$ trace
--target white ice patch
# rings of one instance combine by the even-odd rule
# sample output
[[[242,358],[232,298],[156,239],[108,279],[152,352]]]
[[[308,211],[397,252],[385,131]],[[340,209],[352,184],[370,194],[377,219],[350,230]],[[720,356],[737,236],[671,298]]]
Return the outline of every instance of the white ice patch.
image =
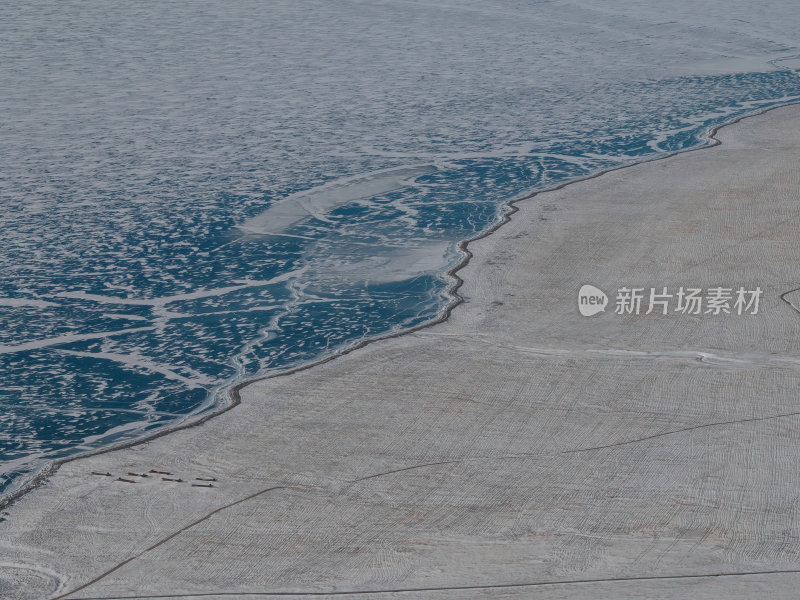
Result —
[[[102,313],[101,317],[112,319],[120,319],[142,321],[148,321],[149,319],[145,317],[138,315],[123,313]]]
[[[42,300],[23,298],[0,298],[0,307],[24,307],[45,308],[58,306],[57,304]]]
[[[29,341],[11,345],[0,345],[0,355],[39,349],[82,341],[98,339],[104,339],[110,337],[152,330],[154,327],[142,327],[140,328],[133,328],[111,331],[81,334],[66,334],[49,338]]]
[[[293,194],[278,201],[261,214],[249,219],[237,226],[243,233],[260,235],[280,233],[310,216],[322,221],[327,221],[327,213],[336,208],[351,202],[370,198],[412,186],[418,176],[435,171],[433,166],[417,166],[377,171],[372,173],[340,179],[318,187]]]
[[[323,261],[318,267],[325,271],[316,276],[326,279],[331,278],[344,280],[348,282],[365,281],[372,283],[385,283],[403,281],[421,275],[444,272],[452,259],[452,245],[448,242],[438,242],[411,247],[397,248],[375,248],[373,253],[361,260],[349,261],[340,260],[334,256]]]

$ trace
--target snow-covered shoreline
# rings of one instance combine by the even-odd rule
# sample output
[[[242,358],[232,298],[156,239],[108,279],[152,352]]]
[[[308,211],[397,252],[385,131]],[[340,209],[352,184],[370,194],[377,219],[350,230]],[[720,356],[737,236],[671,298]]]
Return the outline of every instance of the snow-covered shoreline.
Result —
[[[799,326],[795,310],[778,296],[800,282],[795,238],[799,107],[791,105],[718,131],[720,147],[619,170],[522,201],[509,224],[468,246],[474,256],[462,273],[464,303],[438,326],[378,342],[311,369],[242,387],[242,404],[219,417],[138,446],[67,463],[42,486],[10,507],[3,538],[0,577],[7,581],[41,578],[41,587],[70,597],[263,593],[351,592],[361,599],[404,590],[439,598],[523,597],[535,586],[543,597],[584,597],[578,581],[591,582],[592,598],[609,585],[607,597],[680,596],[689,582],[694,596],[744,598],[758,585],[773,597],[791,597],[797,582],[794,554],[800,535],[794,512],[780,507],[794,494],[796,365],[771,361],[698,361],[688,348],[722,356],[792,356]],[[701,285],[758,283],[766,292],[760,315],[692,318],[682,315],[625,317],[611,313],[586,319],[578,315],[574,295],[586,280],[608,289],[614,281],[671,285],[683,281]],[[131,475],[163,470],[185,480],[177,485],[154,476],[124,483],[91,472]],[[191,487],[197,477],[216,479],[213,488]]]

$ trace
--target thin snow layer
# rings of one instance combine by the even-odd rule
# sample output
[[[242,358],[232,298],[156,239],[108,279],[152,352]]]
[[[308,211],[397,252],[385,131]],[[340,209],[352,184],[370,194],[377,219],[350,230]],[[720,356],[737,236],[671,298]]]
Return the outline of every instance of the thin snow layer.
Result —
[[[290,195],[273,203],[266,211],[245,221],[237,227],[245,233],[258,234],[268,234],[281,232],[309,217],[320,221],[331,222],[327,215],[332,209],[357,201],[367,202],[372,198],[382,196],[394,191],[402,190],[415,185],[415,176],[433,171],[432,167],[392,169],[334,181],[309,190]]]
[[[136,436],[208,407],[230,383],[303,363],[371,336],[421,323],[436,315],[446,301],[444,272],[459,260],[455,244],[496,223],[503,200],[611,167],[700,144],[709,126],[800,96],[795,35],[800,19],[794,3],[706,2],[525,2],[510,0],[441,2],[293,0],[187,3],[34,0],[0,7],[0,102],[3,118],[0,139],[0,372],[0,473],[0,489],[48,459],[125,436]]]
[[[28,307],[45,308],[55,306],[58,304],[32,298],[0,298],[0,307]]]

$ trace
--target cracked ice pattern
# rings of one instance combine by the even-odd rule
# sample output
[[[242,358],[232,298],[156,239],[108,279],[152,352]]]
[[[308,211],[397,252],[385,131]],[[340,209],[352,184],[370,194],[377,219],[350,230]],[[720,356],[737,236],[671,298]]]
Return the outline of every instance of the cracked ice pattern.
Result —
[[[0,9],[0,205],[0,369],[0,490],[10,489],[46,460],[136,436],[207,409],[228,385],[255,375],[296,366],[369,337],[413,326],[434,317],[446,301],[445,271],[459,260],[454,245],[496,223],[503,202],[521,194],[643,158],[700,145],[710,126],[800,96],[793,39],[799,20],[791,1],[760,7],[745,2],[643,3],[621,10],[618,3],[466,1],[449,6],[431,2],[287,1],[123,4],[68,0],[10,3]]]

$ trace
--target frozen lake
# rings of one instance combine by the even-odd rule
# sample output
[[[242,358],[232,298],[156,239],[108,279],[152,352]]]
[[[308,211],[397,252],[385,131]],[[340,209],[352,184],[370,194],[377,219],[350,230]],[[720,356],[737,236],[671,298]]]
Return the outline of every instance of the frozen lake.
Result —
[[[800,97],[797,7],[789,1],[760,6],[745,2],[669,3],[464,1],[456,3],[291,0],[118,5],[94,1],[34,1],[0,7],[0,360],[0,491],[8,491],[48,460],[137,436],[177,422],[224,400],[224,390],[236,382],[306,363],[370,337],[407,328],[435,317],[447,302],[446,270],[460,260],[455,245],[495,224],[507,200],[612,167],[703,144],[708,130],[722,122]]]

